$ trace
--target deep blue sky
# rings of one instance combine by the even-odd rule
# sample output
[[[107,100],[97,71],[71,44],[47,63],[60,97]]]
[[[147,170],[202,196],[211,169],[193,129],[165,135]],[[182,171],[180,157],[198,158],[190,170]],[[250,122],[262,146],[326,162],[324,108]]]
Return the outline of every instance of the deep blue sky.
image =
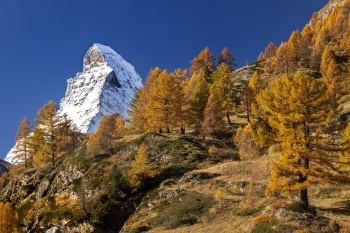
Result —
[[[37,114],[37,110],[51,99],[58,105],[66,90],[66,80],[82,70],[82,59],[89,47],[96,42],[110,46],[134,66],[144,80],[151,68],[158,66],[163,69],[188,68],[190,62],[203,48],[208,47],[216,57],[225,46],[233,53],[239,67],[253,62],[271,40],[277,45],[282,41],[286,41],[292,32],[297,29],[301,30],[310,19],[313,13],[324,6],[329,0],[306,1],[302,0],[287,1],[273,0],[238,1],[234,0],[119,0],[32,0],[0,0],[0,104],[1,108],[0,129],[0,158],[4,158],[14,144],[14,138],[21,120],[26,116],[32,123]]]

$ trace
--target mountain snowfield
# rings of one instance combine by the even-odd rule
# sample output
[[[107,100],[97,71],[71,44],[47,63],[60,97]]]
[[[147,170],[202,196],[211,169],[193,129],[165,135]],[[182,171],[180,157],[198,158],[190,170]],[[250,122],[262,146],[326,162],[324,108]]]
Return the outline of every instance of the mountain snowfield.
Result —
[[[103,116],[104,115],[118,112],[124,119],[128,118],[129,105],[134,95],[138,89],[142,87],[142,79],[133,66],[122,58],[121,56],[108,46],[95,43],[87,52],[83,60],[83,71],[67,81],[68,86],[63,99],[61,100],[58,115],[62,116],[66,114],[67,118],[70,119],[77,130],[82,133],[95,132]],[[11,163],[16,162],[14,159],[16,155],[13,147],[4,160]]]

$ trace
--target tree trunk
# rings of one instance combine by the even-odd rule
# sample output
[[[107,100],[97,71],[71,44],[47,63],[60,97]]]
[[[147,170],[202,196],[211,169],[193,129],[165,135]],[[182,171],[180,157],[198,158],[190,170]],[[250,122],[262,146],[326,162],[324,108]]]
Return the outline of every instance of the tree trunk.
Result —
[[[231,125],[230,116],[229,117],[229,112],[227,110],[226,114],[227,120],[229,125]]]
[[[181,134],[185,134],[185,127],[183,125],[180,130],[181,130]]]
[[[300,190],[300,201],[302,205],[305,209],[308,209],[309,207],[308,193],[307,188],[305,188]],[[304,168],[309,169],[309,158],[305,158],[300,160],[301,164]],[[307,176],[301,175],[300,173],[299,178],[299,182],[302,183],[306,182],[307,180]]]
[[[309,207],[308,193],[307,188],[300,190],[300,201],[302,205],[305,209],[308,209]]]

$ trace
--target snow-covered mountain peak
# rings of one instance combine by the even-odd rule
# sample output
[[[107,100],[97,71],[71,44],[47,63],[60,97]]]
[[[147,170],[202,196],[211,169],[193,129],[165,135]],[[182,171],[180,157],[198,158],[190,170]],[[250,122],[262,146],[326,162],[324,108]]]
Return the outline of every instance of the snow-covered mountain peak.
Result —
[[[96,130],[103,115],[118,112],[124,118],[128,118],[129,105],[136,91],[142,86],[142,82],[141,78],[133,66],[122,58],[119,54],[109,47],[101,44],[95,43],[86,53],[83,60],[83,72],[77,74],[75,78],[72,78],[67,81],[68,85],[65,96],[61,101],[59,114],[66,114],[73,122],[81,132],[92,132]]]
[[[76,127],[77,130],[83,133],[96,131],[103,115],[118,112],[124,119],[128,117],[129,105],[136,91],[142,86],[142,82],[141,78],[132,65],[126,61],[117,53],[113,49],[108,46],[98,44],[94,44],[86,53],[83,60],[83,72],[77,73],[75,77],[67,80],[67,89],[64,98],[61,100],[58,115],[66,115]],[[12,163],[16,163],[16,145],[6,156],[5,161]]]

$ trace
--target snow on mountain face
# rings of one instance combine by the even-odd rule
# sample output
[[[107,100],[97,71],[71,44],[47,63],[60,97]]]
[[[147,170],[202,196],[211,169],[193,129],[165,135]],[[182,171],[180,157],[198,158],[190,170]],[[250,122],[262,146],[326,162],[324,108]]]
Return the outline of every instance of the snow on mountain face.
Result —
[[[110,47],[99,44],[94,44],[88,51],[85,56],[83,62],[83,72],[77,74],[75,78],[72,78],[67,81],[68,85],[65,96],[60,103],[59,115],[66,114],[69,119],[75,124],[80,132],[94,132],[97,128],[103,116],[103,115],[118,112],[124,119],[128,117],[129,104],[135,93],[142,85],[142,81],[139,75],[133,66],[126,61]]]
[[[111,114],[117,112],[124,118],[128,118],[129,105],[136,91],[142,86],[142,82],[141,78],[133,66],[126,61],[110,47],[99,44],[94,44],[87,52],[83,61],[83,71],[77,74],[75,78],[70,78],[67,82],[68,86],[64,97],[60,103],[60,107],[58,114],[62,116],[66,114],[79,131],[83,133],[90,132],[95,132],[104,114]],[[5,161],[12,163],[16,163],[15,146],[6,156]]]

